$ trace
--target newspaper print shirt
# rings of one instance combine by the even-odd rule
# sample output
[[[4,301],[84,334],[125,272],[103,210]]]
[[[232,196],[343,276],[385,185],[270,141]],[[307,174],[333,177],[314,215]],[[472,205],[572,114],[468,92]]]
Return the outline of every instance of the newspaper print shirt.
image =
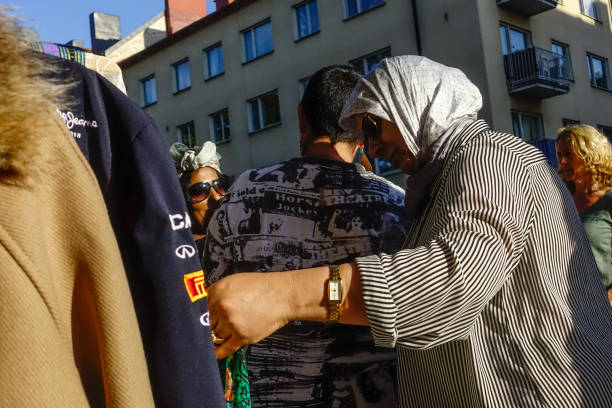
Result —
[[[408,230],[404,212],[404,192],[398,187],[384,179],[366,171],[359,165],[327,160],[300,158],[243,173],[237,180],[211,219],[203,262],[208,284],[232,273],[292,270],[353,261],[356,257],[371,254],[392,253],[401,248]],[[393,349],[375,348],[369,328],[326,323],[297,321],[289,324],[261,342],[248,348],[247,361],[253,406],[284,407],[391,407],[396,405],[395,388],[395,353]]]

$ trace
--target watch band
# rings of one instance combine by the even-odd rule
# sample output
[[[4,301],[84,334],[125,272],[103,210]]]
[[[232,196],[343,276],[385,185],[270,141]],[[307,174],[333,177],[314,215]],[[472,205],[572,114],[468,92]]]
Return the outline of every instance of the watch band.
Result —
[[[340,274],[339,267],[336,265],[330,265],[329,268],[330,274],[328,282],[328,296],[329,318],[330,321],[338,321],[340,314],[340,306],[342,299],[342,280]]]

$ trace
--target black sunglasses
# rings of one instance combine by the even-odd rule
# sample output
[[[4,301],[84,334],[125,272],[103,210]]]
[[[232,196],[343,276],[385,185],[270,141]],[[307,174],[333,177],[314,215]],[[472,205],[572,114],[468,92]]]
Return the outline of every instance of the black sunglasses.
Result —
[[[229,188],[229,178],[223,175],[215,180],[211,182],[200,182],[193,184],[188,187],[188,192],[191,199],[193,203],[197,203],[207,199],[210,195],[212,187],[219,195],[224,196]]]
[[[374,139],[378,139],[381,137],[382,121],[381,119],[375,116],[365,113],[362,120],[362,130],[364,137],[364,142],[366,146],[366,151],[368,151],[369,145],[369,140]]]

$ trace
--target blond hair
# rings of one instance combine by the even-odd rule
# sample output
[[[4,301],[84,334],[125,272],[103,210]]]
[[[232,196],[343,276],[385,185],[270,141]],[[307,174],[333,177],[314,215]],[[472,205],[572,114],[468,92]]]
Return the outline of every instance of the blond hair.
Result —
[[[573,149],[574,153],[584,161],[587,174],[591,176],[591,190],[595,191],[600,189],[612,187],[612,146],[607,138],[592,126],[586,125],[574,125],[561,128],[557,131],[558,136],[557,140],[565,139],[570,143]]]
[[[65,105],[68,86],[48,80],[52,67],[48,66],[39,58],[41,54],[35,52],[29,47],[21,33],[18,22],[7,12],[11,10],[0,5],[0,69],[0,179],[4,182],[24,183],[30,173],[43,172],[41,162],[53,159],[45,156],[45,152],[40,150],[40,129],[52,129],[60,119],[56,110],[58,105]]]

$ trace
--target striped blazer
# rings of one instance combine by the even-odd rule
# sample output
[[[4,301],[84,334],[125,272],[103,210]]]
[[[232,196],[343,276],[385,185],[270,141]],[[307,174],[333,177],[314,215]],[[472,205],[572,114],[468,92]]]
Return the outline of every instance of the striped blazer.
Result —
[[[410,407],[612,407],[612,313],[579,217],[569,194],[556,174],[537,150],[512,135],[491,131],[483,120],[470,125],[452,141],[444,166],[436,180],[427,207],[411,231],[403,250],[395,254],[382,254],[357,259],[367,312],[377,346],[397,347],[400,406]]]

